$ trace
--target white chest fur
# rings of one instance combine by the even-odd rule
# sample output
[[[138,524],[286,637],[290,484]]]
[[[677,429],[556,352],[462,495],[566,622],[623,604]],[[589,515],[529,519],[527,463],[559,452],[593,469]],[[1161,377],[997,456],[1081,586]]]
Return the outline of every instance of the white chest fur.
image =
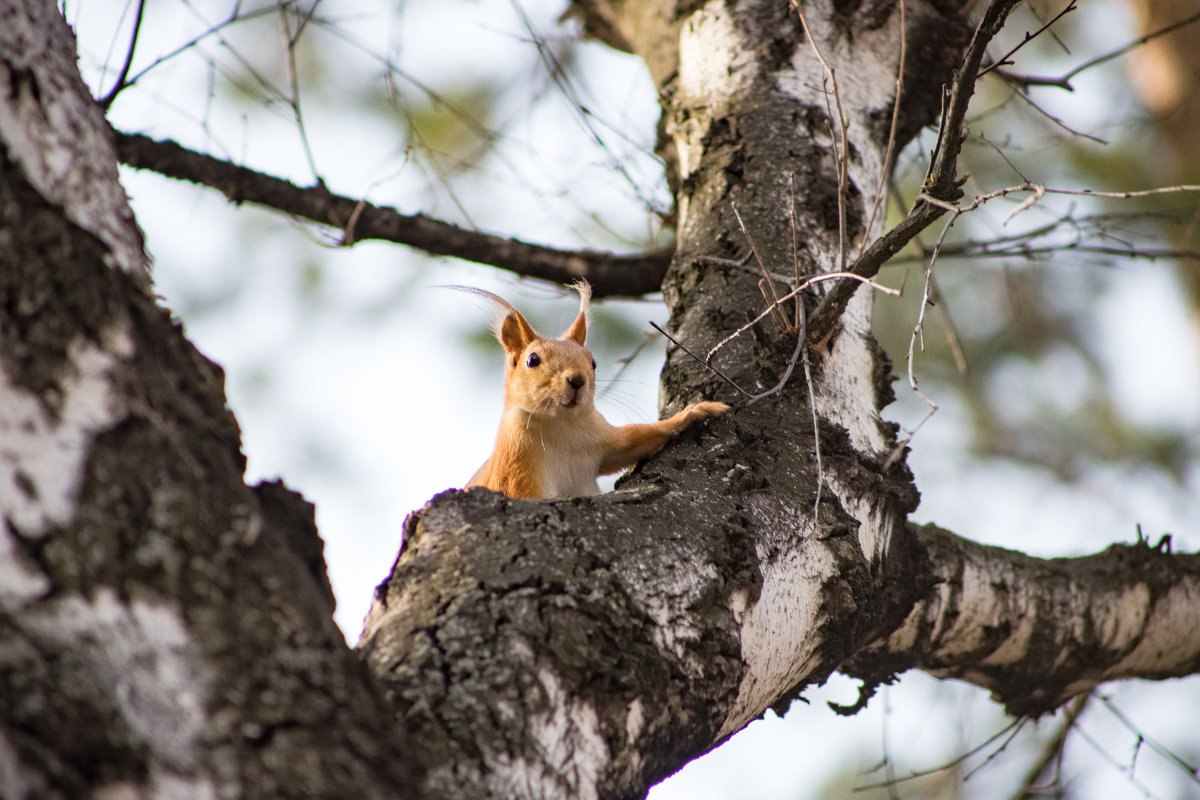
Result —
[[[593,455],[589,448],[570,447],[568,442],[547,443],[542,468],[541,480],[545,496],[552,497],[590,496],[600,494],[597,478],[600,461],[599,453]]]
[[[541,467],[539,476],[544,497],[590,496],[600,494],[597,477],[603,451],[603,429],[607,425],[595,410],[588,412],[559,417],[542,418],[527,428],[533,446],[541,449],[540,457]]]

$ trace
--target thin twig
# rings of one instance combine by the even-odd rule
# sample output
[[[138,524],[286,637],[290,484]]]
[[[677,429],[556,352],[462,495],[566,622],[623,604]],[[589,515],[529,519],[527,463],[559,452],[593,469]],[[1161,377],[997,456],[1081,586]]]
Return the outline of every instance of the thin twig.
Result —
[[[805,336],[803,330],[798,333],[796,346],[789,360],[786,370],[778,383],[774,386],[760,393],[754,394],[747,391],[713,365],[706,362],[665,331],[651,320],[649,324],[684,352],[695,360],[702,364],[715,375],[727,383],[746,398],[750,404],[772,395],[782,390],[789,380],[805,344]]]
[[[107,110],[120,92],[127,86],[126,80],[130,71],[144,16],[146,0],[139,0],[137,8],[129,45],[124,63],[115,83],[110,90],[98,103],[103,109]]]
[[[1087,731],[1083,726],[1078,726],[1076,730],[1078,735],[1087,743],[1106,761],[1115,769],[1126,776],[1127,781],[1141,792],[1145,798],[1154,798],[1153,794],[1147,786],[1136,779],[1127,767],[1120,763],[1097,742]]]
[[[1005,741],[1004,746],[1011,740],[1011,736],[1019,732],[1028,721],[1027,717],[1015,720],[982,743],[951,760],[939,766],[913,772],[906,776],[876,783],[855,787],[853,791],[858,792],[881,788],[912,780],[946,770],[956,766],[990,746],[994,742],[1011,733],[1009,739]]]
[[[809,27],[806,17],[798,0],[790,0],[791,7],[796,11],[814,54],[824,69],[829,80],[837,118],[837,130],[830,124],[831,140],[835,141],[840,137],[840,153],[836,145],[832,149],[838,173],[839,254],[838,261],[838,270],[846,271],[846,237],[847,231],[846,208],[847,203],[849,148],[847,128],[848,120],[843,111],[834,68],[826,61]]]
[[[886,150],[879,181],[865,231],[869,234],[873,229],[877,215],[886,196],[885,188],[891,174],[898,126],[906,59],[906,23],[905,0],[899,0],[899,24],[900,32],[899,55],[899,64],[897,72],[895,95]],[[862,244],[864,248],[867,240],[864,236]],[[858,251],[861,255],[862,246]]]
[[[823,485],[824,481],[822,459],[819,419],[816,406],[815,390],[813,384],[811,365],[807,347],[801,346],[806,338],[806,317],[802,298],[797,298],[797,311],[799,322],[797,329],[801,355],[809,401],[810,411],[812,417],[815,463],[817,473],[816,480],[816,488],[813,509],[813,525],[815,529],[818,524]]]
[[[963,63],[956,72],[948,94],[945,98],[938,140],[920,196],[904,219],[865,249],[848,271],[863,277],[874,277],[886,261],[946,211],[942,207],[926,202],[926,198],[936,198],[945,203],[952,203],[962,195],[957,176],[957,162],[966,134],[964,120],[976,79],[987,45],[1000,29],[1008,14],[1020,0],[992,0],[984,10],[964,54]],[[831,335],[841,315],[858,287],[848,281],[836,284],[809,318],[809,341],[821,342]]]
[[[1200,20],[1200,11],[1176,22],[1141,37],[1120,48],[1085,62],[1063,76],[1062,79],[1067,81],[1088,69],[1118,57],[1156,38],[1166,35],[1186,26],[1193,24]]]
[[[921,344],[921,351],[924,351],[923,335],[926,310],[930,306],[934,267],[942,245],[950,229],[958,218],[967,211],[954,209],[954,212],[943,228],[936,242],[924,272],[924,284],[917,321],[914,326],[909,342],[906,355],[906,374],[910,389],[928,408],[927,413],[909,433],[894,446],[884,462],[885,471],[897,462],[906,447],[920,429],[939,409],[938,404],[920,390],[915,374],[915,349],[919,340]]]
[[[964,348],[947,303],[941,301],[943,296],[937,283],[936,277],[930,276],[930,282],[931,296],[935,301],[944,321],[944,335],[959,374],[964,376],[968,371],[968,365]]]
[[[1061,760],[1067,738],[1077,721],[1091,695],[1083,693],[1073,700],[1065,713],[1056,733],[1047,743],[1040,757],[1028,770],[1019,790],[1013,796],[1013,800],[1028,800],[1039,794],[1036,784],[1056,762],[1061,770]]]
[[[750,246],[753,255],[759,266],[771,295],[774,299],[766,297],[766,290],[759,285],[771,309],[777,308],[779,301],[778,295],[771,277],[771,273],[767,270],[754,242],[741,217],[735,202],[731,202],[731,208],[740,227]],[[786,331],[789,329],[785,319],[781,325],[782,329]]]
[[[739,260],[727,259],[709,256],[696,256],[696,261],[703,264],[729,269],[742,270],[752,274],[761,274],[760,271],[747,265],[752,254],[747,252],[747,256]],[[776,272],[769,272],[772,278],[789,286],[794,285],[795,277]]]
[[[579,93],[571,84],[567,70],[563,64],[546,44],[545,38],[538,33],[522,4],[516,0],[512,0],[511,4],[535,45],[539,57],[543,62],[552,81],[571,106],[585,132],[608,158],[608,167],[621,176],[643,207],[660,218],[666,217],[669,212],[656,203],[637,182],[622,159],[616,156],[592,123],[592,115],[579,99]]]
[[[1063,9],[1034,33],[1026,32],[1022,41],[1000,58],[977,74],[977,78],[982,76],[1002,66],[1013,63],[1008,60],[1019,50],[1046,31],[1068,13],[1077,10],[1076,1],[1072,0]]]
[[[798,230],[796,222],[796,207],[794,185],[794,172],[788,172],[789,192],[789,221],[792,237],[793,274],[794,286],[801,282],[801,274],[799,262],[799,253]],[[804,312],[801,306],[803,302],[797,298],[797,306],[795,318],[797,328],[802,324],[801,316]]]
[[[870,286],[874,289],[888,295],[899,296],[899,291],[852,273],[834,272],[810,276],[779,299],[776,303],[783,303],[797,296],[811,286],[827,281],[843,279],[850,279]],[[708,353],[705,364],[714,357],[716,352],[772,313],[776,304],[773,304],[757,316],[719,342]]]
[[[1021,728],[1019,726],[993,752],[989,753],[983,761],[978,765],[964,774],[963,779],[964,782],[969,779],[989,764],[1003,753],[1020,732]]]
[[[1188,774],[1193,783],[1200,783],[1200,767],[1186,761],[1166,747],[1144,733],[1104,695],[1097,695],[1100,701],[1128,730],[1136,735],[1162,757],[1173,763],[1183,771]]]
[[[617,372],[607,380],[607,385],[600,392],[599,397],[606,397],[613,389],[617,383],[631,366],[634,361],[650,343],[653,339],[653,334],[644,331],[642,339],[630,354],[617,359],[616,362],[619,366]]]
[[[220,33],[224,28],[276,12],[276,7],[269,5],[241,13],[240,7],[236,7],[231,15],[223,21],[211,25],[203,31],[185,42],[173,50],[157,58],[147,66],[140,70],[122,83],[122,89],[130,88],[148,73],[168,61],[194,47],[205,39]]]
[[[289,7],[285,5],[279,8],[280,27],[283,34],[289,87],[287,102],[292,111],[304,153],[314,179],[319,185],[324,183],[316,164],[301,108],[299,77],[297,68],[296,53],[298,43],[308,22],[316,10],[316,2],[305,12],[300,14],[295,33],[291,31],[289,23]]]
[[[1041,116],[1068,134],[1074,136],[1087,139],[1102,145],[1107,145],[1108,141],[1100,137],[1072,128],[1061,119],[1055,116],[1038,104],[1026,93],[1017,92],[1015,95]]]
[[[698,362],[741,394],[748,398],[752,398],[751,394],[743,389],[734,381],[713,365],[705,363],[705,361],[695,354],[654,322],[650,320],[649,324],[678,348]]]

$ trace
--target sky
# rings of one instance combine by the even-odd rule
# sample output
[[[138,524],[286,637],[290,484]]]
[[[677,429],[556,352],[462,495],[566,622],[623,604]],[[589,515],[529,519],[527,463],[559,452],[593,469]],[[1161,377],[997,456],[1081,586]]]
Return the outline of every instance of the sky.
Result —
[[[577,309],[571,295],[462,261],[428,258],[383,242],[333,248],[326,233],[263,210],[232,206],[212,191],[125,169],[121,174],[153,258],[156,291],[183,321],[190,340],[226,370],[228,399],[242,429],[250,480],[282,478],[314,503],[338,604],[336,620],[353,645],[375,585],[385,578],[398,549],[403,518],[438,492],[464,483],[490,451],[502,403],[503,367],[498,344],[489,353],[474,344],[488,327],[489,310],[469,296],[436,287],[462,283],[498,292],[550,330],[562,330]],[[336,57],[299,61],[307,152],[291,108],[278,97],[262,104],[263,87],[235,79],[240,64],[286,87],[286,72],[254,38],[270,28],[234,28],[156,66],[116,100],[110,116],[117,128],[165,137],[308,185],[314,165],[333,191],[551,244],[621,249],[656,232],[647,206],[666,202],[652,155],[656,109],[648,79],[635,61],[591,44],[577,57],[599,80],[570,86],[589,111],[585,115],[555,97],[525,22],[555,37],[559,2],[379,3],[359,0],[323,9],[338,20],[338,34],[315,31],[313,48],[335,48]],[[856,685],[836,676],[781,719],[771,714],[654,789],[652,798],[816,797],[825,786],[837,797],[887,776],[875,768],[887,752],[894,774],[940,765],[999,732],[1011,722],[977,689],[911,672],[852,719],[835,717],[824,701],[852,702]],[[942,395],[939,412],[920,429],[910,461],[924,496],[915,521],[933,521],[975,539],[1044,555],[1075,555],[1132,539],[1137,523],[1153,536],[1170,530],[1178,550],[1200,548],[1200,506],[1151,475],[1098,471],[1070,490],[1032,469],[972,459],[964,443],[967,412],[952,395]],[[1131,415],[1200,426],[1200,353],[1167,264],[1126,269],[1095,311],[1111,369],[1122,374],[1117,401]],[[458,173],[453,193],[413,151],[388,92],[420,106],[422,86],[470,87],[494,76],[530,89],[491,100],[493,118],[506,124],[498,155]],[[1185,783],[1102,704],[1094,701],[1080,724],[1101,746],[1073,739],[1067,766],[1085,797],[1200,797],[1200,786]],[[67,16],[80,35],[81,64],[95,94],[110,86],[127,48],[131,8],[120,1],[67,3]],[[1104,686],[1114,704],[1163,741],[1200,750],[1177,712],[1181,696],[1197,702],[1195,681]],[[133,74],[220,20],[213,8],[169,2],[151,4]],[[597,404],[614,424],[654,417],[662,344],[655,340]],[[1032,751],[1030,723],[993,759],[1003,739],[968,761],[970,796],[999,797],[1014,786]],[[1044,367],[1014,368],[996,378],[1016,409],[1038,385],[1071,386],[1063,372]],[[603,303],[636,330],[666,319],[660,300]],[[606,345],[604,328],[592,328],[601,386],[628,350]],[[926,410],[900,383],[892,416],[911,430]],[[1096,99],[1083,80],[1062,111],[1091,114]],[[410,80],[388,79],[373,53],[392,58]],[[1087,35],[1120,37],[1123,26]]]

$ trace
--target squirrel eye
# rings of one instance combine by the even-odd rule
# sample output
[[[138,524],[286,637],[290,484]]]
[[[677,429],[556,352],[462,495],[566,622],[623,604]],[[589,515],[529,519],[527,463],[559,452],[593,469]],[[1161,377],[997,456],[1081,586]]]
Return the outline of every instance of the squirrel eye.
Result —
[[[535,352],[530,354],[527,360],[527,366],[533,368],[539,366],[541,362],[541,359],[538,353]]]
[[[595,370],[596,366],[596,362],[594,358],[593,358],[591,363],[593,371]]]

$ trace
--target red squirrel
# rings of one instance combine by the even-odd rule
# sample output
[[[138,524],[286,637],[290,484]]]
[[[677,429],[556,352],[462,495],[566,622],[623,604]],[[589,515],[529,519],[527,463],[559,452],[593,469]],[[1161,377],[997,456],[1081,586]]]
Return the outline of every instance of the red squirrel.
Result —
[[[620,472],[661,449],[670,440],[694,423],[731,414],[731,407],[721,402],[695,402],[667,419],[648,424],[612,425],[594,408],[595,361],[586,346],[590,285],[582,280],[574,286],[580,296],[579,315],[559,339],[541,338],[513,306],[495,294],[470,287],[455,287],[487,298],[502,307],[504,315],[498,318],[493,328],[506,354],[505,405],[493,453],[463,488],[485,487],[515,498],[545,498],[599,494],[597,476]]]

